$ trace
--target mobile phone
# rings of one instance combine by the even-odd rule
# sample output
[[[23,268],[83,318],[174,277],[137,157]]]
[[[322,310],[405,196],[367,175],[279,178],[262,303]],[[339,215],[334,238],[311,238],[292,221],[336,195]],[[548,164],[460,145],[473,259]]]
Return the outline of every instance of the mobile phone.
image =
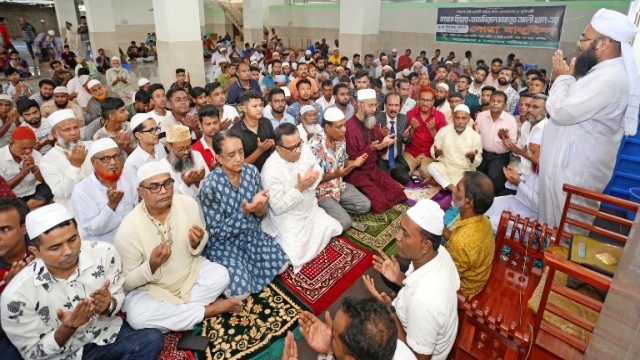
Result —
[[[209,343],[209,338],[207,337],[190,334],[183,334],[183,335],[178,342],[177,347],[178,350],[187,350],[204,352],[206,350]]]

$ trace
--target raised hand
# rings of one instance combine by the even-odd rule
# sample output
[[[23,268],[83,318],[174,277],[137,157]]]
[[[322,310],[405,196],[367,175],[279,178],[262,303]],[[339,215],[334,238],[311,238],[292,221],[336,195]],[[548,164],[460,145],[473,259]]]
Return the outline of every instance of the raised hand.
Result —
[[[429,131],[431,132],[435,131],[435,119],[433,119],[426,124],[426,125]]]
[[[386,127],[381,127],[381,131],[382,133],[385,137],[389,135],[390,131],[389,127],[385,126]]]
[[[71,311],[66,312],[61,309],[57,309],[57,318],[61,321],[62,325],[69,329],[74,330],[87,323],[93,314],[93,300],[89,298],[81,301],[76,304],[75,308]]]
[[[270,190],[266,189],[261,191],[255,195],[252,201],[253,208],[252,212],[257,213],[259,213],[267,207],[269,199],[268,198],[268,193],[269,191]]]
[[[184,125],[188,126],[191,130],[200,128],[199,127],[199,122],[198,117],[196,113],[189,113],[185,115],[184,121]]]
[[[333,171],[339,176],[337,177],[343,177],[347,175],[356,167],[355,162],[352,162],[352,163],[345,167],[339,167]]]
[[[257,147],[260,149],[264,152],[269,150],[275,146],[275,143],[273,139],[268,139],[264,141],[260,141],[262,140],[258,138]]]
[[[399,263],[394,256],[388,257],[383,251],[379,251],[379,256],[374,254],[373,260],[373,264],[376,271],[377,271],[388,280],[396,284],[401,285],[405,277],[401,272]]]
[[[509,167],[503,167],[503,172],[508,181],[513,184],[517,186],[520,182],[520,176],[518,172],[517,172],[513,169]]]
[[[131,143],[131,138],[128,132],[122,131],[119,131],[114,139],[114,140],[118,146],[121,150],[125,150]]]
[[[164,242],[162,242],[154,248],[150,256],[149,261],[150,269],[153,274],[156,270],[169,259],[172,251],[170,245]]]
[[[353,161],[354,166],[357,167],[361,167],[365,163],[368,158],[368,154],[367,153],[363,153],[357,158]]]
[[[12,264],[10,269],[6,272],[4,277],[2,280],[4,281],[5,285],[6,286],[23,268],[33,260],[33,256],[29,256],[26,260],[17,262],[15,262]]]
[[[553,70],[552,74],[554,78],[563,75],[572,75],[573,77],[576,63],[576,59],[574,56],[571,60],[569,66],[564,59],[563,53],[561,49],[558,49],[552,58]]]
[[[390,297],[384,293],[380,293],[376,290],[374,279],[367,275],[363,275],[362,278],[366,289],[372,297],[387,307],[391,306],[392,304]]]
[[[300,330],[304,338],[311,349],[320,354],[328,354],[332,349],[331,341],[332,335],[332,320],[329,312],[325,312],[325,322],[323,322],[314,315],[307,311],[300,314],[299,319]]]
[[[390,134],[385,136],[382,142],[382,148],[384,148],[393,145],[396,141],[396,135],[394,134]]]
[[[414,118],[413,120],[412,118],[410,125],[413,130],[416,130],[419,126],[419,124],[418,120]]]
[[[190,244],[193,249],[196,249],[200,244],[205,234],[203,229],[197,225],[194,224],[189,230],[188,232],[188,236]]]
[[[465,154],[465,158],[466,156],[472,164],[475,159],[475,157],[478,153],[478,150],[473,150],[475,151],[470,151]]]
[[[97,314],[102,314],[106,312],[111,302],[111,294],[109,290],[110,283],[110,279],[106,279],[102,287],[94,291],[90,294],[90,298],[93,300],[94,312]]]
[[[124,196],[124,191],[113,188],[108,188],[107,190],[108,204],[107,204],[111,209],[115,211],[115,209]]]
[[[297,175],[298,181],[296,187],[300,192],[302,192],[307,189],[314,184],[317,179],[320,173],[314,169],[314,163],[308,169],[303,177],[299,174]]]
[[[296,342],[292,332],[288,330],[285,340],[284,344],[283,353],[280,360],[298,360],[298,351]]]
[[[81,167],[88,153],[88,151],[82,143],[79,143],[73,147],[70,153],[65,153],[68,160],[72,166],[79,168]]]

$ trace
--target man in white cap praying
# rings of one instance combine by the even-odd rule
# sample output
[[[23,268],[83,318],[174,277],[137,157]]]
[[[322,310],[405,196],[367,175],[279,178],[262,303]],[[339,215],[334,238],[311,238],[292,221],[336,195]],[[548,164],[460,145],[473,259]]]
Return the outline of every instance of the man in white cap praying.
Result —
[[[396,138],[394,134],[383,135],[381,128],[374,115],[377,107],[377,96],[374,89],[362,89],[357,91],[357,109],[355,115],[346,122],[346,150],[350,159],[355,159],[363,154],[367,154],[367,158],[362,166],[355,168],[345,177],[345,181],[353,185],[368,197],[371,202],[371,212],[380,213],[385,211],[406,199],[403,187],[394,180],[388,173],[377,167],[377,159],[387,153],[389,146],[395,145]]]
[[[117,314],[123,306],[124,298],[122,264],[120,257],[113,245],[103,242],[82,241],[78,233],[76,222],[62,204],[51,204],[35,210],[26,216],[26,228],[30,241],[29,250],[37,257],[13,278],[2,294],[0,311],[3,330],[24,358],[61,358],[70,359],[93,358],[115,358],[145,359],[158,357],[164,343],[162,333],[156,329],[135,330]]]
[[[113,56],[111,59],[111,68],[106,71],[106,83],[109,89],[116,93],[123,101],[129,98],[131,89],[129,84],[131,80],[129,72],[125,69],[121,67],[121,59],[117,56]]]
[[[80,234],[84,240],[97,240],[112,243],[118,228],[123,219],[134,207],[137,198],[136,187],[131,188],[129,183],[122,177],[124,160],[117,143],[110,138],[102,138],[93,143],[88,155],[94,168],[94,173],[88,176],[78,183],[72,193],[72,201],[78,224]]]
[[[72,100],[70,100],[69,91],[66,86],[59,86],[54,89],[53,98],[47,101],[43,102],[40,109],[43,117],[47,118],[56,111],[63,109],[68,109],[72,111],[79,127],[82,128],[85,124],[84,116],[81,107]]]
[[[578,41],[579,56],[566,63],[562,51],[558,50],[553,58],[553,76],[555,80],[546,105],[550,118],[545,128],[540,158],[540,188],[546,189],[540,195],[540,221],[556,227],[559,223],[566,195],[562,189],[563,184],[570,184],[601,193],[610,181],[615,163],[615,159],[623,135],[636,135],[637,127],[640,85],[630,43],[636,36],[638,29],[626,14],[601,8],[594,15]],[[597,209],[598,204],[581,199],[582,204]]]
[[[451,107],[448,101],[448,96],[450,88],[449,85],[443,82],[444,83],[439,83],[434,87],[435,93],[435,101],[433,107],[439,111],[444,115],[446,120],[448,124],[452,122],[452,114]]]
[[[440,360],[446,359],[455,341],[458,325],[457,300],[457,291],[460,286],[460,281],[456,267],[447,249],[441,246],[444,213],[435,201],[423,199],[419,201],[403,215],[396,235],[398,255],[411,261],[408,268],[402,269],[395,257],[389,257],[383,252],[374,257],[374,267],[398,292],[396,298],[392,300],[385,292],[377,292],[373,278],[366,275],[363,278],[366,288],[371,295],[390,309],[393,317],[397,319],[398,337],[406,342],[417,358]]]
[[[151,84],[149,79],[143,77],[139,79],[137,83],[139,92],[140,91],[148,91]]]
[[[71,198],[72,193],[77,183],[93,172],[93,167],[90,159],[87,155],[92,143],[80,140],[80,129],[72,111],[68,109],[55,111],[48,119],[52,129],[52,134],[56,139],[56,145],[41,158],[40,170],[45,181],[49,186],[54,196],[53,202],[64,205],[67,210],[73,214],[73,208]]]
[[[138,146],[134,150],[127,158],[125,162],[122,176],[124,181],[128,183],[130,188],[137,189],[136,175],[139,168],[146,163],[162,161],[167,155],[165,148],[159,141],[159,137],[160,129],[156,121],[147,113],[137,113],[131,120],[130,124],[133,135],[137,141]]]
[[[221,265],[209,261],[202,256],[202,252],[209,239],[199,204],[191,197],[174,193],[174,181],[164,164],[154,162],[143,165],[138,171],[136,180],[138,184],[137,193],[143,199],[124,219],[115,237],[115,246],[122,257],[123,264],[124,288],[127,293],[123,309],[131,326],[136,329],[153,328],[166,332],[191,330],[194,325],[209,317],[228,312],[240,312],[243,306],[242,301],[234,298],[218,299],[230,281],[227,269]]]
[[[303,144],[307,144],[310,139],[318,132],[323,131],[322,126],[317,123],[317,111],[312,105],[306,105],[300,109],[301,115],[299,123],[297,127]]]
[[[202,180],[209,172],[206,162],[200,153],[196,151],[192,151],[192,141],[189,127],[182,125],[174,125],[169,127],[166,133],[166,145],[169,153],[161,163],[166,166],[172,177],[176,182],[176,192],[182,194],[190,196],[194,198],[197,196],[200,186]]]
[[[430,150],[434,162],[430,163],[427,168],[428,172],[434,181],[441,187],[454,193],[458,182],[461,180],[465,171],[475,171],[482,161],[482,142],[479,134],[469,126],[470,120],[470,110],[466,105],[461,104],[454,109],[453,116],[453,122],[440,129],[436,134],[433,145]]]
[[[345,231],[352,227],[353,222],[348,212],[356,214],[368,213],[372,205],[368,198],[352,185],[344,182],[343,178],[354,169],[363,165],[369,155],[365,153],[349,161],[346,149],[345,135],[346,129],[346,121],[344,113],[336,108],[329,108],[324,114],[324,118],[322,126],[323,131],[318,132],[309,140],[308,145],[312,152],[323,173],[321,182],[316,186],[316,196],[319,206],[325,210],[327,214],[339,221]]]
[[[270,199],[267,213],[261,224],[263,231],[274,237],[284,250],[289,258],[295,272],[299,271],[305,264],[317,256],[325,247],[332,237],[342,233],[342,227],[340,223],[325,212],[318,204],[316,197],[316,188],[322,180],[323,172],[317,163],[311,150],[302,142],[300,134],[294,124],[286,123],[279,126],[275,131],[276,151],[272,153],[263,166],[261,175],[263,188],[268,190]]]
[[[116,93],[112,91],[107,91],[100,81],[96,79],[92,79],[86,85],[91,95],[91,99],[88,101],[86,109],[87,118],[91,120],[87,124],[94,122],[101,116],[102,111],[100,105],[107,97],[119,97]],[[96,131],[102,126],[98,120],[97,124],[94,124],[95,129],[91,135],[91,138]]]

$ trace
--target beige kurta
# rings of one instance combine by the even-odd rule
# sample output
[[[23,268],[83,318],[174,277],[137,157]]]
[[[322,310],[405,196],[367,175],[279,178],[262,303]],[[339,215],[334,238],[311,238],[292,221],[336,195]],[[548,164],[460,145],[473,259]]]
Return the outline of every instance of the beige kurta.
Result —
[[[191,248],[187,233],[193,224],[205,229],[204,219],[197,202],[192,198],[184,195],[174,194],[170,215],[161,227],[163,231],[171,232],[173,243],[171,247],[172,252],[168,260],[163,264],[152,274],[150,269],[149,258],[154,248],[160,244],[161,238],[156,227],[145,211],[144,202],[140,203],[125,217],[116,234],[114,244],[123,261],[123,272],[125,276],[124,290],[128,292],[134,289],[141,288],[147,290],[154,299],[161,301],[167,301],[174,304],[183,304],[191,301],[191,290],[205,258],[200,255],[208,240],[208,235],[206,231],[197,249]]]
[[[458,135],[454,128],[453,124],[449,124],[438,131],[434,139],[434,144],[431,148],[431,156],[438,161],[433,163],[442,175],[446,177],[452,184],[456,184],[462,179],[464,171],[474,171],[480,164],[482,160],[482,144],[480,135],[469,126],[466,129],[462,134]],[[471,151],[478,151],[474,159],[473,163],[464,155]],[[443,155],[436,159],[435,154],[434,147],[437,147],[443,151]]]

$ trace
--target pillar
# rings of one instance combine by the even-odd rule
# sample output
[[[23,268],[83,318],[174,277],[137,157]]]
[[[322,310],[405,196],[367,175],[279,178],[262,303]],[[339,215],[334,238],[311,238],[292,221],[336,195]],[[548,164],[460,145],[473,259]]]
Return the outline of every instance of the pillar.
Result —
[[[60,36],[63,42],[65,37],[66,31],[65,22],[68,21],[73,24],[73,28],[76,29],[79,23],[78,9],[74,0],[54,0],[55,11],[58,24],[58,28],[56,36]],[[49,30],[48,28],[43,30]]]
[[[183,0],[179,1],[153,0],[154,20],[156,27],[158,59],[158,73],[160,77],[160,81],[167,89],[175,80],[175,69],[184,68],[190,75],[193,86],[203,86],[205,82],[205,73],[202,46],[200,35],[200,22],[193,19],[199,19],[199,0]]]
[[[340,11],[339,46],[341,55],[350,56],[355,53],[359,53],[364,57],[364,53],[376,53],[378,48],[377,38],[379,34],[380,16],[380,0],[350,0],[340,2]]]
[[[111,1],[97,0],[85,0],[84,2],[90,38],[92,53],[95,58],[98,49],[103,48],[106,54],[110,57],[119,55],[118,37],[116,31],[114,13]]]
[[[205,36],[206,31],[205,27],[206,27],[205,15],[204,6],[204,0],[198,0],[199,18],[200,30],[201,36]]]
[[[244,0],[243,5],[243,18],[244,38],[244,42],[252,44],[261,42],[264,37],[263,34],[263,27],[264,23],[263,12],[268,10],[264,5],[263,0]],[[244,44],[237,44],[238,47],[244,49]]]

